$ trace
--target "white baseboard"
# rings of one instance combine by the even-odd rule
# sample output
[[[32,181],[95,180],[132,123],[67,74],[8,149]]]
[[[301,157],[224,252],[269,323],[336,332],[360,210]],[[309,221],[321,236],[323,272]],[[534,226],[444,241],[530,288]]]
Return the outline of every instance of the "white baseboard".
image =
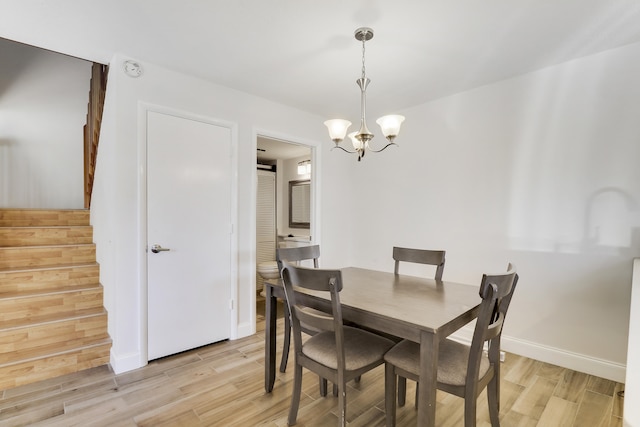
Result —
[[[110,355],[110,364],[115,374],[119,374],[143,367],[147,365],[147,361],[139,352],[124,354],[126,355],[118,355],[114,353],[112,348]],[[252,335],[256,333],[256,328],[255,321],[238,324],[236,331],[236,336],[229,337],[231,339],[237,339]]]
[[[501,346],[502,350],[544,362],[614,381],[621,383],[625,382],[626,365],[613,362],[540,344],[516,338],[503,335],[501,341]],[[452,335],[452,338],[459,341],[467,344],[471,342],[473,330],[470,328],[464,328]]]
[[[113,370],[115,374],[119,374],[125,372],[140,368],[146,365],[148,362],[142,360],[140,353],[130,353],[123,356],[114,354],[111,350],[110,357],[110,363]]]
[[[502,336],[502,350],[570,369],[621,383],[625,383],[626,365],[605,360],[552,347],[542,345],[511,337]]]
[[[232,339],[237,339],[245,337],[252,335],[256,333],[256,324],[255,320],[252,322],[247,322],[241,323],[237,325],[237,334],[234,338],[233,336]]]

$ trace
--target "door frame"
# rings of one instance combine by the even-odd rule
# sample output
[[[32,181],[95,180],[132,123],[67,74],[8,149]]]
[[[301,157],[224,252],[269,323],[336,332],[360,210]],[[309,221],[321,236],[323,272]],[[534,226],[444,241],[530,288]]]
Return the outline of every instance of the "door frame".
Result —
[[[231,340],[237,338],[238,300],[238,263],[236,254],[238,250],[238,234],[237,230],[238,216],[238,198],[237,194],[238,182],[237,164],[238,140],[237,124],[231,122],[197,114],[187,111],[149,103],[139,102],[138,107],[138,145],[139,175],[138,190],[139,194],[138,227],[140,233],[138,239],[139,293],[139,316],[138,332],[140,347],[140,367],[148,364],[148,280],[147,249],[147,120],[148,112],[154,112],[228,128],[231,134],[231,185],[230,194],[231,222],[231,238],[230,295],[232,299],[230,314],[231,318],[229,335]]]
[[[256,154],[258,137],[262,137],[279,140],[286,143],[301,145],[309,148],[311,153],[311,162],[312,166],[310,178],[311,182],[311,209],[310,213],[311,225],[309,230],[311,237],[311,244],[321,244],[321,216],[319,207],[321,206],[320,176],[321,164],[321,158],[317,143],[306,141],[296,137],[263,129],[254,128],[252,139],[252,153],[254,153],[251,164],[252,170],[252,176],[251,189],[252,193],[250,214],[252,231],[250,245],[251,249],[249,262],[254,270],[253,274],[250,274],[250,284],[247,297],[250,305],[249,316],[249,326],[251,335],[256,333],[256,321],[257,317],[256,308],[256,279],[255,270],[257,256],[256,249],[257,240],[256,233],[256,227],[257,219],[256,215],[257,207],[257,156]]]

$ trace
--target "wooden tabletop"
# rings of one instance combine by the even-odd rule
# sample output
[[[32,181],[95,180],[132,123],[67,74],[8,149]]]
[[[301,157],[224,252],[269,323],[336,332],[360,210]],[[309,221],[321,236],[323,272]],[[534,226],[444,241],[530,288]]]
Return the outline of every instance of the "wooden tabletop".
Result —
[[[478,294],[478,287],[459,283],[402,275],[352,267],[341,269],[344,287],[340,294],[344,319],[365,326],[418,342],[422,331],[445,337],[474,319],[481,300]],[[313,299],[312,305],[319,309],[330,310],[328,300],[312,291],[303,291]],[[274,287],[281,291],[281,283],[276,283]]]

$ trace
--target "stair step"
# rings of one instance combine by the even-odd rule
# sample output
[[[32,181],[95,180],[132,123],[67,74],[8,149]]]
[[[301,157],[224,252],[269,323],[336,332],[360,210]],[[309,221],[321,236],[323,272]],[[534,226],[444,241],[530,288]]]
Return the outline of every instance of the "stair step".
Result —
[[[11,292],[0,291],[0,306],[2,306],[3,302],[25,298],[39,296],[47,296],[55,298],[61,296],[65,293],[76,292],[94,289],[101,289],[101,284],[97,281],[89,284],[81,284],[65,283],[55,288],[45,288],[29,290],[23,290]],[[0,329],[4,326],[0,324]]]
[[[0,248],[0,271],[4,271],[14,269],[23,269],[26,267],[44,267],[74,264],[78,263],[83,264],[95,262],[95,244],[76,244],[72,245],[32,246]]]
[[[80,371],[86,369],[108,364],[112,340],[108,338],[84,347],[57,352],[46,356],[0,366],[0,391],[35,382]]]
[[[50,227],[4,227],[0,228],[0,247],[8,247],[61,245],[66,244],[91,244],[93,241],[93,230],[91,226],[52,226]]]
[[[17,209],[5,208],[0,210],[0,227],[49,226],[65,226],[90,225],[90,211],[83,209],[60,210],[44,209]]]
[[[103,307],[103,289],[101,284],[90,288],[45,294],[28,295],[14,298],[5,298],[0,300],[0,324],[4,328],[9,328],[52,320],[67,316],[74,316],[78,311],[96,309]]]
[[[16,327],[0,329],[0,367],[23,360],[30,360],[55,353],[67,351],[73,348],[80,348],[108,338],[107,329],[107,311],[101,308],[97,310],[80,312],[76,315],[61,319]]]
[[[43,267],[9,270],[11,271],[0,271],[0,295],[10,295],[22,292],[26,294],[33,294],[39,292],[53,292],[57,290],[65,289],[70,286],[83,286],[97,284],[99,283],[99,264],[94,263],[48,267]]]

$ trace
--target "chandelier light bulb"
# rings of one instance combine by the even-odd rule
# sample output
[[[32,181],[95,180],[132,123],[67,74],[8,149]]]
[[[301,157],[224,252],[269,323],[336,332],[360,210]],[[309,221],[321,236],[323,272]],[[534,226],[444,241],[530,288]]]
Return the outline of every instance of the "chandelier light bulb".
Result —
[[[352,144],[355,150],[357,151],[361,150],[363,146],[363,142],[357,139],[356,136],[359,133],[357,132],[352,132],[348,134],[348,135],[352,142]]]

